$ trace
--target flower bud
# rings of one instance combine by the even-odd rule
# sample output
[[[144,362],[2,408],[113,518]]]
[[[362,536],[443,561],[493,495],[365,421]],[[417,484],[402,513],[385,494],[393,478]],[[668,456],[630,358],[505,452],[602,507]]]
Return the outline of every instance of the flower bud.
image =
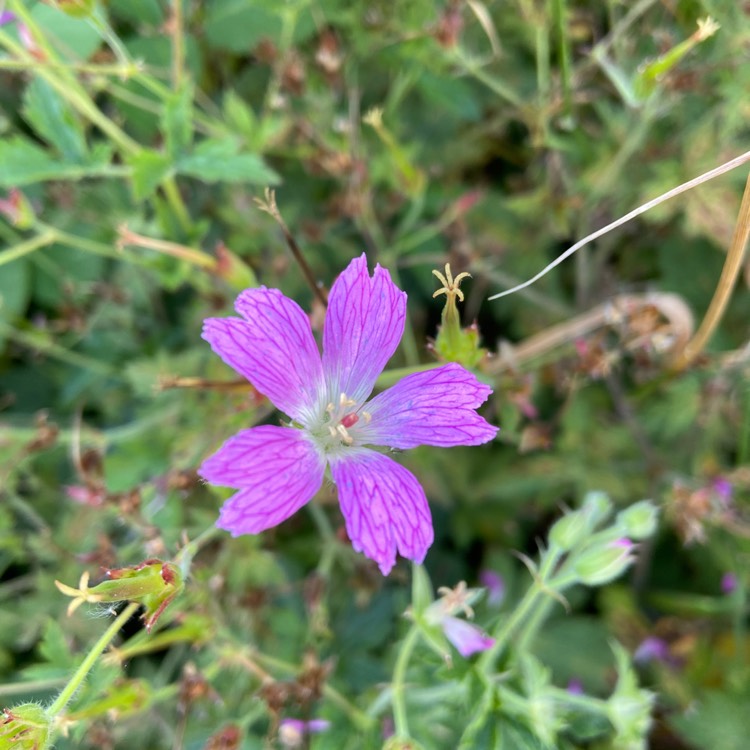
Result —
[[[471,275],[464,271],[453,278],[450,268],[450,264],[445,265],[445,274],[438,271],[432,272],[444,286],[433,294],[433,298],[441,294],[446,294],[446,301],[441,318],[441,323],[434,345],[434,350],[441,360],[451,362],[457,362],[468,368],[475,368],[487,356],[487,351],[479,346],[479,332],[477,326],[473,325],[467,328],[462,328],[456,303],[456,299],[463,301],[464,295],[459,287],[462,279]]]
[[[0,749],[27,750],[34,750],[46,748],[51,730],[51,719],[40,705],[33,703],[26,703],[10,709],[3,709],[0,713]]]
[[[617,517],[617,522],[618,526],[627,537],[637,540],[642,540],[651,536],[655,531],[657,527],[658,515],[658,510],[650,500],[643,500],[620,512]]]
[[[53,4],[60,10],[67,15],[77,18],[85,18],[91,15],[94,10],[94,0],[56,0]]]
[[[568,512],[551,527],[549,534],[549,541],[563,551],[568,551],[586,542],[595,529],[611,512],[612,505],[606,494],[601,492],[589,492],[585,497],[582,506],[579,510]]]
[[[123,601],[139,602],[147,609],[143,617],[146,628],[149,632],[162,613],[171,602],[182,590],[184,586],[182,574],[177,566],[172,563],[164,563],[157,559],[150,559],[136,566],[106,570],[107,579],[93,588],[88,588],[88,574],[84,573],[79,584],[79,588],[75,589],[59,582],[55,582],[59,590],[74,598],[67,610],[70,615],[83,601],[109,603]]]
[[[583,550],[574,562],[573,570],[581,583],[592,586],[602,585],[611,581],[620,576],[630,565],[634,559],[633,550],[634,544],[628,539],[624,538],[617,540],[593,545]]]

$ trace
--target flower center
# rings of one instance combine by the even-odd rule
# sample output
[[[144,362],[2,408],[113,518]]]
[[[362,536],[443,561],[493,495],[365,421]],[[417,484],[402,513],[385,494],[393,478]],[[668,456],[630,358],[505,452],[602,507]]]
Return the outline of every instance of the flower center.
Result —
[[[350,446],[355,443],[356,435],[356,426],[360,421],[365,424],[369,423],[371,417],[369,413],[361,410],[357,403],[342,393],[337,402],[330,402],[326,407],[321,430],[317,434],[325,448],[329,450],[341,446]]]

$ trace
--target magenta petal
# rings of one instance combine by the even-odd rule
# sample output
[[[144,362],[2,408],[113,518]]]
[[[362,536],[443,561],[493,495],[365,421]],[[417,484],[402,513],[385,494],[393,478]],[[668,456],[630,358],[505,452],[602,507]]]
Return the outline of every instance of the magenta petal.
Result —
[[[404,331],[406,308],[406,295],[392,282],[388,271],[376,264],[373,276],[369,275],[365,254],[353,260],[335,281],[329,295],[329,302],[324,325],[323,344],[323,368],[330,387],[329,399],[336,402],[342,394],[361,404],[370,394],[377,378],[397,348]]]
[[[242,292],[236,302],[235,308],[244,318],[209,318],[204,322],[203,337],[226,363],[250,381],[253,386],[283,412],[305,424],[313,420],[316,407],[323,391],[323,380],[321,360],[311,329],[308,317],[298,305],[277,290],[261,287]]]
[[[418,563],[422,562],[433,540],[433,531],[430,511],[423,489],[417,480],[409,471],[386,456],[367,449],[350,450],[345,455],[331,458],[331,469],[333,480],[338,488],[340,506],[346,522],[346,529],[354,548],[377,562],[383,574],[387,575],[395,563],[397,553]]]
[[[213,455],[204,461],[198,472],[207,482],[241,489],[222,506],[217,526],[231,532],[233,536],[259,532],[277,525],[289,517],[310,500],[321,486],[326,461],[303,431],[291,428],[271,426],[261,426],[242,431],[230,439]]]
[[[493,391],[460,364],[450,363],[435,369],[406,376],[394,386],[376,396],[364,407],[371,416],[369,424],[358,427],[358,438],[365,443],[407,449],[422,445],[449,447],[459,445],[478,445],[492,440],[499,429],[490,424],[475,411]]]
[[[443,632],[447,638],[464,658],[468,657],[475,653],[487,650],[494,645],[495,640],[487,635],[478,627],[464,620],[450,616],[446,616],[442,623]]]

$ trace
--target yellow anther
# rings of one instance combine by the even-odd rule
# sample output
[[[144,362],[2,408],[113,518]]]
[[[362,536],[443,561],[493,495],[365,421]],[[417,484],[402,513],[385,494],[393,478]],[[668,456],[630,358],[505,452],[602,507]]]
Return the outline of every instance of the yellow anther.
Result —
[[[353,438],[349,434],[346,428],[340,423],[336,428],[336,430],[341,437],[343,443],[350,446],[353,442]]]
[[[361,411],[360,413],[363,419],[364,423],[365,424],[369,424],[372,419],[372,415],[370,413],[365,411]]]
[[[340,406],[346,408],[351,407],[356,405],[356,401],[353,400],[347,397],[345,393],[340,394]]]
[[[443,286],[443,287],[434,292],[433,299],[443,293],[449,296],[457,296],[459,300],[464,301],[464,294],[459,288],[460,282],[465,278],[471,278],[471,274],[464,272],[459,273],[454,280],[450,268],[450,264],[445,264],[445,275],[439,271],[433,269],[432,274],[436,276]]]

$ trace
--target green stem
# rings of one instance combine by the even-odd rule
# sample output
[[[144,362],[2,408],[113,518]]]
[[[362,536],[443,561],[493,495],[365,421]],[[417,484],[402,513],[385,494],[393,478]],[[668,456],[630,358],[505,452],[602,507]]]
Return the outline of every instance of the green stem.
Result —
[[[535,609],[543,598],[550,595],[550,587],[549,582],[563,553],[558,548],[551,546],[543,555],[539,570],[534,580],[521,601],[508,618],[501,623],[493,635],[495,642],[493,646],[480,657],[477,666],[479,671],[485,675],[490,675],[508,642],[521,624],[530,616],[535,617]]]
[[[119,614],[89,652],[70,680],[46,712],[48,716],[52,719],[63,711],[83,682],[95,664],[97,660],[114,638],[119,631],[138,609],[140,604],[132,602]]]
[[[162,186],[168,202],[173,210],[182,229],[185,233],[189,233],[191,226],[191,219],[178,188],[174,176],[169,176],[163,181]]]
[[[522,108],[522,100],[514,91],[486,73],[483,69],[473,61],[457,46],[454,51],[454,59],[463,69],[467,73],[471,75],[490,89],[507,102],[520,109]]]
[[[183,20],[183,11],[182,0],[172,0],[172,16],[171,20],[172,36],[172,66],[171,71],[173,90],[179,90],[184,74],[185,53]]]
[[[413,624],[402,645],[395,665],[391,687],[392,696],[391,697],[393,712],[395,732],[396,737],[406,739],[410,738],[404,694],[405,690],[405,678],[409,661],[420,636],[419,628]]]
[[[0,266],[18,259],[39,249],[47,246],[51,244],[55,241],[55,234],[49,230],[26,241],[9,248],[0,255]]]
[[[81,114],[102,130],[124,152],[133,154],[141,150],[139,144],[131,138],[99,110],[75,78],[67,75],[58,76],[57,72],[68,72],[65,68],[54,68],[39,63],[24,47],[18,44],[5,33],[0,31],[0,44],[17,58],[26,63],[51,85],[65,99]],[[35,40],[40,41],[43,37],[32,17],[20,1],[16,0],[12,4],[13,11],[34,33]],[[45,49],[49,51],[50,59],[55,63],[60,63],[46,44]]]
[[[573,107],[571,77],[571,57],[570,46],[566,32],[566,25],[565,12],[566,0],[551,0],[552,22],[558,38],[559,52],[559,66],[563,97],[563,108],[565,117],[571,117],[573,113]]]

